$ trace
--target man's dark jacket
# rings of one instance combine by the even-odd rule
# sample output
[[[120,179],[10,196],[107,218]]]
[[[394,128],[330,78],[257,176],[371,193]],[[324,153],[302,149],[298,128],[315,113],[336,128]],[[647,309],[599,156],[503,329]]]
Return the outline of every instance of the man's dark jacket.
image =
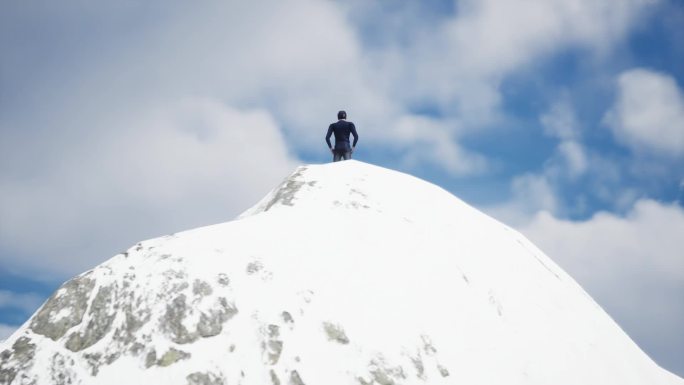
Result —
[[[333,133],[335,137],[335,145],[333,149],[343,151],[351,151],[351,146],[356,146],[358,139],[358,135],[354,124],[345,120],[339,120],[329,126],[326,137],[326,141],[329,147],[333,148],[330,139]],[[350,146],[350,133],[354,138],[353,144]]]

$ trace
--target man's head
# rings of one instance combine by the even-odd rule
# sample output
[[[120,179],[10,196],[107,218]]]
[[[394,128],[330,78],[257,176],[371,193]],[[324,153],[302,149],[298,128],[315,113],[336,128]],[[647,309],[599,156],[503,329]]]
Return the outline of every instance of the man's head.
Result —
[[[347,117],[346,111],[342,110],[337,113],[337,117],[339,120],[346,119]]]

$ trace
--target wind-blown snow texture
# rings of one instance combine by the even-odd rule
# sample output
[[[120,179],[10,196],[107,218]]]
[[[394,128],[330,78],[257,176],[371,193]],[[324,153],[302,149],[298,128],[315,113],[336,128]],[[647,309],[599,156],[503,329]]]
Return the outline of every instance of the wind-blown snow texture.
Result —
[[[93,269],[67,282],[1,347],[0,384],[270,384],[275,385],[394,384],[444,384],[637,385],[684,384],[682,380],[658,367],[566,273],[519,233],[481,213],[436,186],[407,175],[355,161],[298,168],[283,184],[236,220],[142,242]]]

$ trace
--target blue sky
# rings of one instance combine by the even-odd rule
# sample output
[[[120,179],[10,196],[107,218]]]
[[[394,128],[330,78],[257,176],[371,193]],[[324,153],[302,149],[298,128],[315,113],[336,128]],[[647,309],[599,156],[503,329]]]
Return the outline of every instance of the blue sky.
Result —
[[[73,0],[57,3],[33,0],[0,4],[0,333],[9,334],[64,280],[103,261],[141,239],[230,219],[260,199],[298,164],[327,162],[329,156],[322,137],[338,109],[346,109],[361,133],[357,159],[404,171],[439,184],[479,209],[521,230],[580,282],[642,348],[662,366],[684,376],[684,126],[684,48],[680,37],[684,24],[684,3],[674,0],[583,0],[378,2],[297,0],[285,3],[266,1],[249,3],[209,1],[201,5],[158,1],[84,2]]]

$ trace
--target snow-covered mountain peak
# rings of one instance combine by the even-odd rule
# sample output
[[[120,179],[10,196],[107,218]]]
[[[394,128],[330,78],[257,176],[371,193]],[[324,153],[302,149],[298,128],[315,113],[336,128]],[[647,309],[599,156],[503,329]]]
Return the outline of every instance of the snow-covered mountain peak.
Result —
[[[684,383],[652,362],[569,276],[519,233],[483,214],[438,187],[408,175],[355,161],[300,167],[277,188],[236,220],[142,242],[66,283],[0,348],[0,384],[293,384],[487,384],[680,385]]]
[[[398,173],[353,160],[325,165],[316,165],[300,166],[275,189],[256,205],[240,216],[244,217],[284,207],[292,207],[297,206],[298,210],[314,209],[323,210],[344,208],[359,209],[379,209],[379,204],[384,202],[376,196],[374,201],[372,194],[381,195],[392,190],[391,186],[396,184],[404,179],[411,178],[407,175]]]
[[[380,215],[420,220],[425,219],[431,221],[454,214],[453,209],[468,210],[472,209],[452,195],[439,187],[409,175],[354,160],[329,164],[300,166],[275,189],[254,206],[242,214],[239,218],[243,218],[266,212],[278,212],[282,215],[302,216],[311,211],[320,212],[324,211],[331,215],[353,216],[358,215]],[[450,202],[446,207],[441,203]]]

